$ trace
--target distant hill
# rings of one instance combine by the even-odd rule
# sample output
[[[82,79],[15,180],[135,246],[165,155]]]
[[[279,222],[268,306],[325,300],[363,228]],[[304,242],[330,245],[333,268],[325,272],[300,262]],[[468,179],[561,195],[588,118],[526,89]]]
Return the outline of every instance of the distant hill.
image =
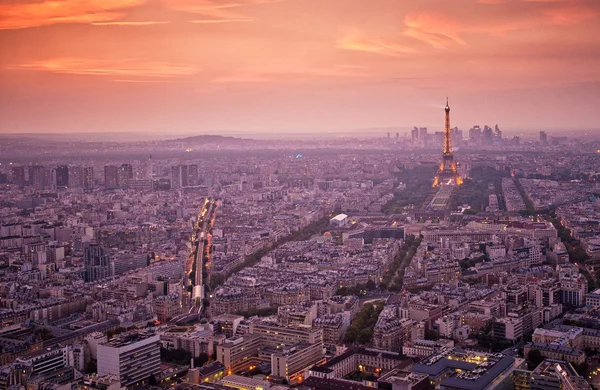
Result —
[[[241,138],[228,136],[214,135],[197,135],[199,136],[194,136],[182,138],[171,140],[168,142],[175,142],[198,143],[212,143],[235,144],[239,144],[244,142],[245,140]]]

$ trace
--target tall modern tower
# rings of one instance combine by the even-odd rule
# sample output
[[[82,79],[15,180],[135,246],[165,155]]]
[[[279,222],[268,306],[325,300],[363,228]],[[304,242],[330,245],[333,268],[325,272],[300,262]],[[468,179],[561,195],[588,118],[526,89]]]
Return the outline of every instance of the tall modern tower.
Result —
[[[100,245],[92,243],[84,245],[84,282],[93,282],[99,280],[105,279],[111,276],[110,261],[109,256]]]
[[[119,168],[116,166],[112,165],[108,165],[104,167],[105,181],[105,188],[108,189],[115,189],[119,188]]]
[[[69,167],[64,165],[62,166],[58,166],[56,169],[56,187],[59,188],[63,189],[68,187],[69,185]]]
[[[92,191],[94,188],[94,171],[93,167],[89,166],[91,167],[86,167],[84,168],[83,179],[83,187],[85,191]]]
[[[433,188],[441,184],[460,185],[463,183],[462,179],[458,173],[456,163],[454,160],[451,138],[450,119],[450,108],[447,99],[447,103],[445,107],[445,121],[444,144],[444,148],[441,163],[433,184]]]

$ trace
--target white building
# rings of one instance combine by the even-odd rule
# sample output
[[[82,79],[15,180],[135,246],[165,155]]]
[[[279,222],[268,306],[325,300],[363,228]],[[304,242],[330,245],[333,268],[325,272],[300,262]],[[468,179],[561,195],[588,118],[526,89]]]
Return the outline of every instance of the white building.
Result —
[[[346,225],[346,224],[348,220],[348,215],[344,214],[340,214],[330,219],[330,226],[332,226],[340,228]]]
[[[118,379],[122,386],[129,386],[134,384],[146,382],[151,375],[158,376],[160,372],[160,336],[156,334],[137,332],[120,335],[104,343],[100,343],[97,348],[98,360],[98,376],[113,375]]]

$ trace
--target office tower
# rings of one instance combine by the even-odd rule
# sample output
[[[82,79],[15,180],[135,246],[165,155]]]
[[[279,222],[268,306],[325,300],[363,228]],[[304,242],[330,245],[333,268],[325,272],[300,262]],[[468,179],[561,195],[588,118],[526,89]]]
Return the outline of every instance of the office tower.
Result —
[[[45,168],[44,171],[44,182],[43,187],[48,190],[52,190],[56,189],[56,172],[57,172],[55,168]]]
[[[515,144],[516,146],[520,146],[520,138],[519,136],[515,136],[514,139]]]
[[[193,164],[195,165],[189,165],[188,169],[188,173],[189,177],[188,182],[190,186],[195,186],[199,185],[198,165]]]
[[[109,256],[99,244],[90,243],[85,245],[84,250],[84,282],[92,282],[108,278],[110,276],[110,265]]]
[[[119,172],[119,168],[116,166],[110,165],[104,167],[104,171],[105,187],[107,189],[116,189],[119,187],[118,178]]]
[[[20,187],[24,187],[25,185],[25,170],[23,166],[12,167],[12,183]]]
[[[482,140],[484,145],[491,145],[493,142],[493,132],[492,128],[486,125],[485,124],[482,134]]]
[[[182,165],[181,167],[180,165],[181,173],[181,185],[182,187],[186,187],[189,185],[189,181],[188,166],[186,165]]]
[[[399,132],[396,132],[396,138],[398,141],[399,137]]]
[[[181,188],[181,167],[179,166],[175,166],[171,167],[171,187],[172,189],[176,189]]]
[[[69,187],[72,188],[81,188],[83,183],[83,170],[81,166],[73,166],[69,168]]]
[[[31,184],[33,188],[37,190],[41,190],[44,189],[45,172],[45,168],[42,166],[30,166],[29,169],[29,175]]]
[[[411,132],[411,139],[414,141],[418,140],[419,136],[419,129],[415,126],[414,126]]]
[[[548,141],[547,134],[545,131],[540,131],[539,136],[540,143],[543,145],[548,145]]]
[[[387,132],[387,138],[390,139],[391,137],[390,132]]]
[[[138,384],[146,383],[151,376],[157,377],[161,373],[160,360],[160,335],[151,333],[141,332],[136,331],[132,333],[126,333],[119,336],[115,337],[108,341],[98,344],[97,349],[97,363],[98,375],[102,376],[111,375],[115,376],[123,387],[127,387]]]
[[[444,143],[444,147],[441,164],[433,184],[434,187],[444,183],[456,185],[462,185],[462,179],[458,173],[456,163],[453,157],[453,152],[451,140],[450,121],[450,108],[447,100],[447,103],[445,109],[445,122]]]
[[[28,166],[26,170],[26,176],[25,185],[32,187],[33,185],[33,166]]]
[[[128,163],[125,163],[121,165],[121,170],[127,173],[127,177],[129,180],[133,180],[134,177],[133,172],[133,165]]]
[[[479,125],[474,125],[469,131],[469,140],[478,144],[481,138],[481,133],[482,133],[481,129]]]
[[[425,141],[426,140],[428,131],[426,127],[422,127],[420,128],[419,129],[419,138]]]
[[[130,164],[122,164],[120,168],[119,169],[118,178],[118,182],[119,188],[125,189],[129,187],[129,184],[130,180],[133,180],[133,166]]]
[[[94,171],[93,167],[86,167],[84,168],[83,177],[83,186],[84,190],[88,191],[92,191],[94,188]]]
[[[67,188],[69,185],[69,168],[70,167],[62,165],[64,166],[58,166],[56,169],[56,188],[63,189]]]
[[[452,138],[455,143],[459,143],[462,142],[463,136],[463,131],[458,129],[458,127],[454,127],[452,131]]]
[[[501,143],[502,139],[502,132],[498,125],[499,124],[496,124],[494,130],[494,143]]]

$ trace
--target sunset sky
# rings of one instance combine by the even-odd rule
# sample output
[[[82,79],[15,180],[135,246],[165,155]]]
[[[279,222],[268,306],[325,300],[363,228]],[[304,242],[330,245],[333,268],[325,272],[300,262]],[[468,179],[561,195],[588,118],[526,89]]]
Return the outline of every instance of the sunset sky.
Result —
[[[228,131],[274,133],[335,131],[361,128],[423,126],[442,127],[444,98],[450,97],[452,124],[467,129],[474,124],[499,124],[506,132],[523,132],[527,129],[600,129],[600,0],[149,0],[0,0],[0,133],[73,132],[219,133]]]

